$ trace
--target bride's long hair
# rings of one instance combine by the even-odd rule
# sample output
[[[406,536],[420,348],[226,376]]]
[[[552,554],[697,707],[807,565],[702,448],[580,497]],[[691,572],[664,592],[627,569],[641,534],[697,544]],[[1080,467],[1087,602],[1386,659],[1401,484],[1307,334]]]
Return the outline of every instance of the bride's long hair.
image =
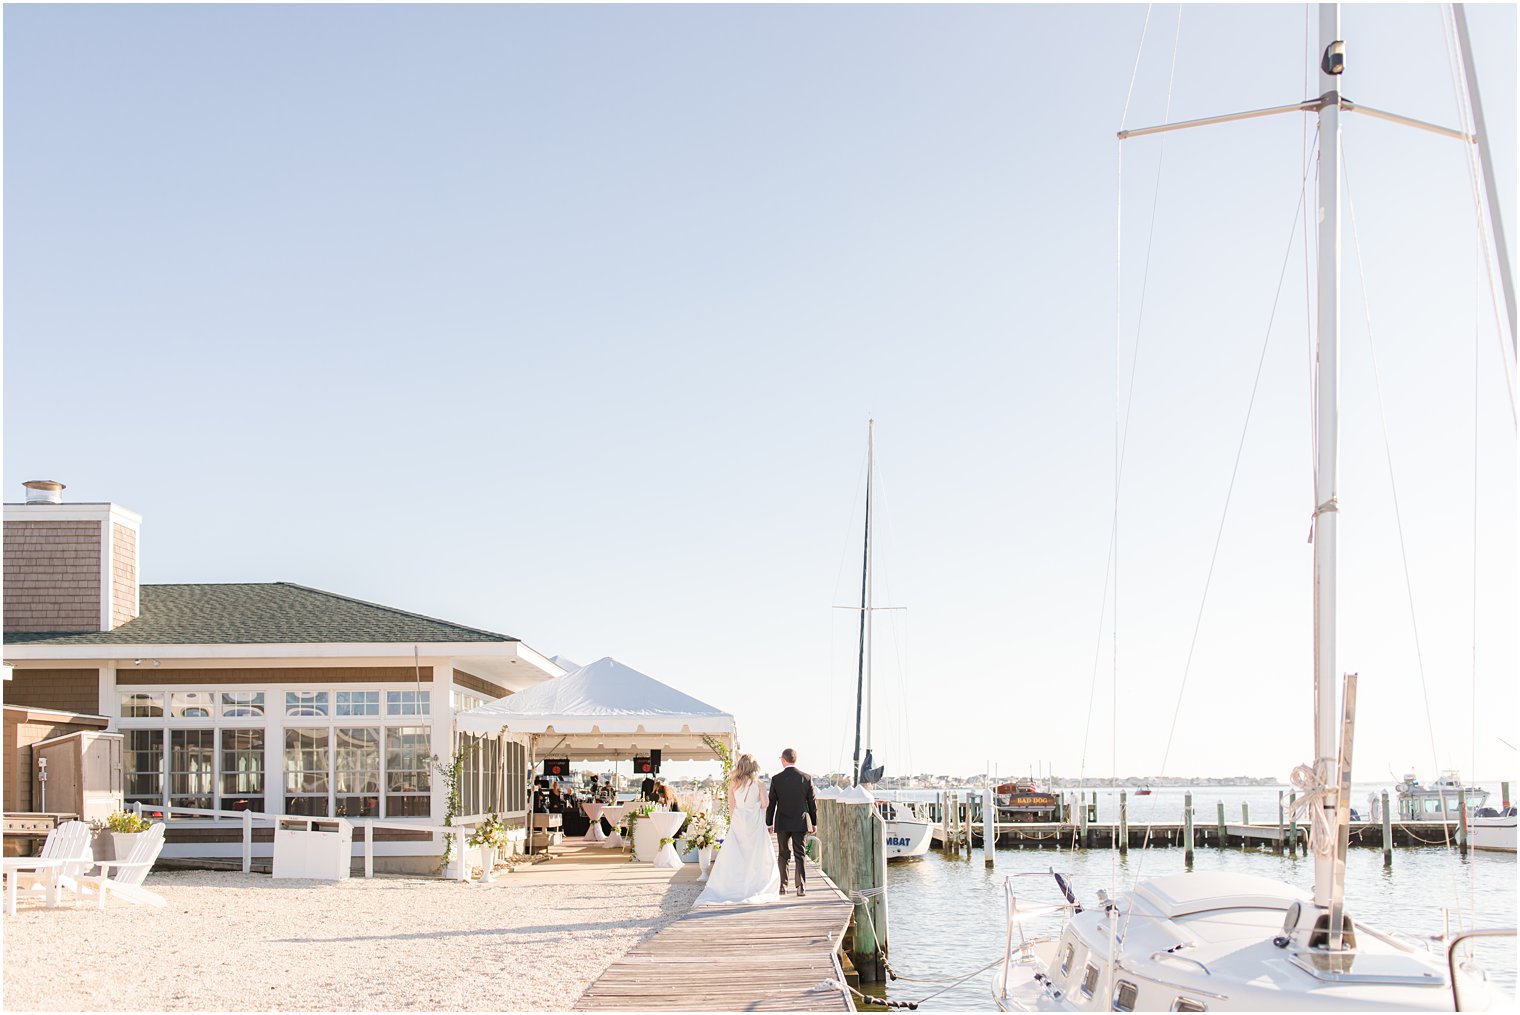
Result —
[[[739,758],[733,770],[732,777],[732,785],[737,788],[753,782],[759,770],[759,766],[753,755],[749,753],[744,753]]]

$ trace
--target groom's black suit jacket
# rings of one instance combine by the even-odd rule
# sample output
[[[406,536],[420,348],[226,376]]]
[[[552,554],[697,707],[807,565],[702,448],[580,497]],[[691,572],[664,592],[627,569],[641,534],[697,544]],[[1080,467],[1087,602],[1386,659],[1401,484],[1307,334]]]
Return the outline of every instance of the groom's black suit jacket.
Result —
[[[773,826],[777,832],[805,832],[809,829],[805,818],[810,819],[813,826],[817,827],[817,814],[814,789],[811,777],[792,765],[771,778],[766,818],[767,826]]]

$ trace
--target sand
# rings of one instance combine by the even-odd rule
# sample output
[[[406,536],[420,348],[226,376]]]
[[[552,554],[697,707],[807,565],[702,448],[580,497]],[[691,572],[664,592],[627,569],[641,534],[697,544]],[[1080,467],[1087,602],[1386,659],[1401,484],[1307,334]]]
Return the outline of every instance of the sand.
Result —
[[[599,849],[587,849],[498,876],[494,885],[392,877],[335,882],[275,881],[264,875],[196,871],[152,873],[144,885],[169,901],[164,910],[112,901],[103,913],[84,903],[50,910],[23,898],[17,917],[4,917],[4,1006],[6,1010],[232,1010],[261,1009],[563,1010],[573,1005],[593,979],[631,947],[689,910],[700,890],[693,864],[680,871],[656,870]]]

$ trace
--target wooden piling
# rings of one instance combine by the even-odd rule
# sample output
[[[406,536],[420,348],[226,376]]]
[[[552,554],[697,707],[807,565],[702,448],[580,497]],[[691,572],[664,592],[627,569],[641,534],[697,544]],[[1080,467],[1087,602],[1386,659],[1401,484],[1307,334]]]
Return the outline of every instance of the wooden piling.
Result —
[[[1508,809],[1510,805],[1510,783],[1506,781],[1501,782],[1501,804],[1504,809]]]
[[[1222,800],[1217,802],[1217,809],[1216,846],[1223,847],[1227,845],[1228,835],[1225,814],[1225,806]]]
[[[888,917],[886,892],[886,855],[884,822],[871,803],[819,800],[819,836],[824,846],[822,855],[824,871],[855,905],[849,941],[848,953],[863,982],[874,983],[885,979],[885,959],[888,947]]]
[[[1468,851],[1468,816],[1465,786],[1458,788],[1458,807],[1459,811],[1458,828],[1458,842],[1460,855],[1465,859]]]
[[[1278,835],[1274,845],[1274,852],[1280,856],[1283,852],[1285,836],[1285,823],[1284,800],[1283,791],[1279,790],[1278,795]]]
[[[1291,819],[1288,831],[1290,855],[1297,856],[1298,852],[1298,824],[1296,810],[1296,791],[1290,791],[1288,808]]]
[[[1194,836],[1193,815],[1192,792],[1185,792],[1184,819],[1185,864],[1189,869],[1193,865],[1194,857]]]
[[[1091,848],[1091,843],[1089,836],[1089,810],[1084,798],[1081,802],[1079,810],[1079,842],[1083,848]]]
[[[1381,820],[1382,832],[1383,864],[1386,869],[1392,869],[1392,818],[1388,792],[1385,788],[1381,794]]]
[[[1120,794],[1119,819],[1119,850],[1121,854],[1127,854],[1129,842],[1127,803],[1127,791],[1121,790]]]
[[[1242,825],[1250,825],[1249,806],[1248,802],[1243,801],[1241,806],[1242,814]]]
[[[996,826],[996,810],[994,802],[993,790],[988,787],[983,790],[982,803],[983,847],[985,867],[989,869],[993,868],[997,833]]]

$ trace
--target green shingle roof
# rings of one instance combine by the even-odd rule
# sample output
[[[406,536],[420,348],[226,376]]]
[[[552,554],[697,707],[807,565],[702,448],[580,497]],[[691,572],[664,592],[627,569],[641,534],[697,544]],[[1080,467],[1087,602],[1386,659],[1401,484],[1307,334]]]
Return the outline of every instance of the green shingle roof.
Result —
[[[110,631],[60,633],[6,632],[4,639],[7,644],[52,645],[112,645],[347,643],[513,642],[518,639],[290,583],[266,583],[141,585],[140,616]]]

